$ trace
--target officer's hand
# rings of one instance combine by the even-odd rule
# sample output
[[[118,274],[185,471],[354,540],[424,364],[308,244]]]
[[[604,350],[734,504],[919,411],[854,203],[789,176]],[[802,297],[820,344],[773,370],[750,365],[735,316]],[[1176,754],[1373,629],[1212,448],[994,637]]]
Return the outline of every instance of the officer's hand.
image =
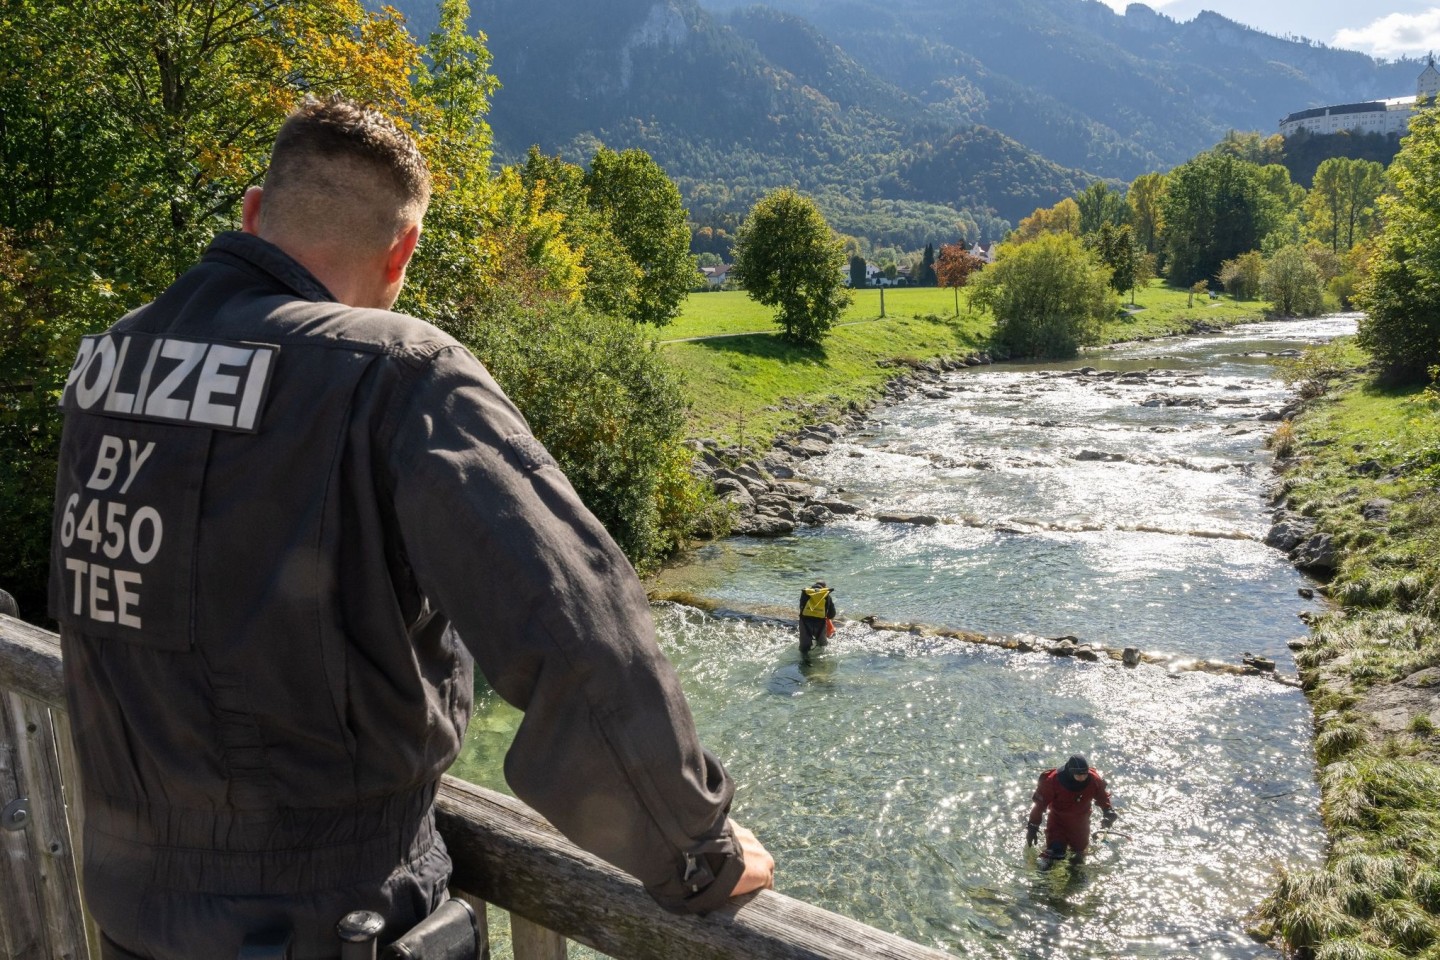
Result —
[[[774,860],[752,831],[732,821],[733,833],[740,846],[744,862],[744,872],[731,893],[732,897],[763,889],[774,889]]]
[[[1118,814],[1111,808],[1106,808],[1102,814],[1102,823],[1104,827],[1109,827],[1118,819]]]
[[[1026,846],[1033,846],[1037,844],[1039,825],[1034,823],[1027,823],[1026,830]]]

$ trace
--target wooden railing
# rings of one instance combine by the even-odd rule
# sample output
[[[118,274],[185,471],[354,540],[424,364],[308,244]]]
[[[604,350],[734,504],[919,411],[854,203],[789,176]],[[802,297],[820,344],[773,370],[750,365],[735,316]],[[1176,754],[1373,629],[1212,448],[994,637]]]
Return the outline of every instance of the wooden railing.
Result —
[[[438,822],[454,862],[453,890],[478,905],[482,899],[509,912],[515,960],[560,960],[570,940],[624,960],[736,960],[747,957],[792,960],[939,960],[947,955],[769,890],[741,899],[703,917],[671,915],[660,909],[635,880],[566,841],[540,816],[514,798],[446,776],[437,804]],[[65,705],[59,639],[52,633],[0,614],[0,692],[4,706],[0,745],[0,805],[12,819],[0,825],[0,958],[100,959],[96,933],[84,914],[78,880],[82,815]]]

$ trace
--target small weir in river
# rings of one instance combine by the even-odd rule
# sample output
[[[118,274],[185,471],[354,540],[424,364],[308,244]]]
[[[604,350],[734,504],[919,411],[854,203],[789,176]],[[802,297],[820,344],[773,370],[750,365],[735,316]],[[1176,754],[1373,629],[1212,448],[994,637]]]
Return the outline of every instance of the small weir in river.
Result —
[[[739,781],[733,814],[757,832],[775,856],[780,890],[918,941],[970,957],[1265,957],[1275,953],[1245,936],[1243,916],[1266,894],[1275,867],[1313,866],[1323,855],[1308,706],[1301,691],[1258,678],[1059,658],[845,623],[824,653],[802,663],[793,632],[762,620],[719,619],[664,603],[654,611],[662,643],[682,677],[703,739]],[[1353,317],[1250,325],[1217,335],[1125,345],[1066,364],[972,368],[946,375],[943,398],[917,398],[877,409],[865,427],[803,465],[804,479],[863,507],[864,513],[774,540],[736,538],[706,546],[662,577],[660,586],[742,606],[794,610],[801,587],[820,576],[833,585],[842,617],[928,623],[988,634],[1029,634],[1239,663],[1244,652],[1273,659],[1284,673],[1295,669],[1285,642],[1306,632],[1297,615],[1319,607],[1296,592],[1308,582],[1263,541],[1269,524],[1266,414],[1287,400],[1272,357],[1353,330]],[[1120,819],[1082,869],[1039,873],[1022,831],[1036,777],[1073,753],[1085,753],[1109,780]],[[517,714],[482,688],[467,750],[455,772],[496,787]],[[925,527],[866,518],[885,511],[932,514],[945,521]]]

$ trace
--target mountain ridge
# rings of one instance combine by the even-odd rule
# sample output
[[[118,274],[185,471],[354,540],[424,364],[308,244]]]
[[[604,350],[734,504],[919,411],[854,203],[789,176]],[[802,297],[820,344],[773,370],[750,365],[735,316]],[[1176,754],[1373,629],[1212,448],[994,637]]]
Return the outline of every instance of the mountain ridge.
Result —
[[[486,33],[501,87],[489,115],[500,158],[516,159],[531,145],[585,161],[596,145],[646,149],[678,183],[697,220],[740,213],[771,188],[793,185],[814,195],[838,230],[882,242],[916,245],[916,239],[994,238],[1036,206],[1052,204],[1098,177],[1118,182],[1181,163],[1234,129],[1272,131],[1281,115],[1307,106],[1404,94],[1420,70],[1412,61],[1381,62],[1357,53],[1273,37],[1209,12],[1182,23],[1137,3],[1119,15],[1097,0],[773,0],[760,4],[715,0],[611,0],[602,6],[570,0],[475,0],[470,24]],[[436,19],[430,0],[397,0],[419,35]],[[880,208],[895,222],[875,235]]]

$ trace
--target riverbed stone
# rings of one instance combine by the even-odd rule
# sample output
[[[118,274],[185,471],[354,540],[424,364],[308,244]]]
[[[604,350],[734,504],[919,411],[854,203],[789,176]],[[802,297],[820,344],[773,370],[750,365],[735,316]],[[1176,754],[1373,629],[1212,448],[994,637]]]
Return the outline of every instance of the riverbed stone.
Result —
[[[796,457],[807,458],[821,456],[827,453],[830,447],[830,442],[817,439],[804,438],[792,441],[782,448]]]
[[[753,509],[755,505],[754,499],[747,488],[738,478],[721,477],[714,480],[713,488],[718,496],[723,500],[728,500],[735,503],[743,508]]]
[[[777,517],[758,513],[751,517],[743,520],[736,525],[735,533],[757,537],[775,537],[787,535],[794,532],[795,526],[793,522]]]
[[[1365,520],[1377,523],[1383,523],[1388,521],[1390,512],[1394,505],[1394,501],[1383,497],[1370,499],[1361,508],[1361,515]]]
[[[1292,562],[1301,569],[1323,574],[1333,572],[1338,561],[1336,548],[1331,535],[1327,533],[1316,533],[1295,548],[1291,555]]]
[[[842,515],[853,515],[861,512],[861,506],[839,498],[828,498],[817,501],[817,505],[823,507],[831,513]]]
[[[924,526],[931,526],[939,523],[939,517],[934,515],[916,513],[894,512],[881,512],[874,515],[875,519],[880,522],[908,524]]]
[[[812,503],[805,506],[800,512],[799,517],[800,521],[813,525],[822,525],[828,522],[833,518],[833,514],[821,504]]]
[[[1269,546],[1289,553],[1314,534],[1315,526],[1313,521],[1295,514],[1285,512],[1275,523],[1267,534],[1264,542]]]

